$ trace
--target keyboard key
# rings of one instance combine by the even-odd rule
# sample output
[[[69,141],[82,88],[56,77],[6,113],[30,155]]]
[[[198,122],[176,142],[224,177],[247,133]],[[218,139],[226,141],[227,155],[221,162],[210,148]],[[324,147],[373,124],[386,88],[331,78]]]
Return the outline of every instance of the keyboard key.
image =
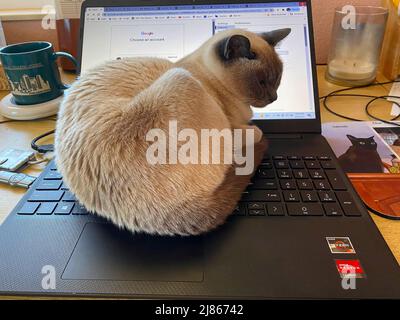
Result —
[[[301,157],[292,155],[293,156],[288,156],[288,160],[301,160]]]
[[[289,168],[289,164],[288,161],[284,160],[279,160],[281,161],[274,161],[275,167],[278,169],[287,169]]]
[[[72,214],[75,215],[87,215],[88,213],[88,212],[83,205],[79,203],[75,203],[75,204],[72,210]],[[241,211],[243,207],[244,209],[245,207],[241,202],[239,205]],[[240,214],[242,215],[246,215],[245,211],[244,214]],[[240,212],[243,213],[243,211]]]
[[[341,191],[342,190],[347,190],[345,183],[336,171],[326,171],[326,174],[331,185],[333,190]]]
[[[54,212],[54,214],[59,215],[69,215],[71,212],[74,205],[74,203],[65,202],[61,202],[60,204],[59,202]]]
[[[75,202],[76,200],[75,196],[70,191],[66,191],[63,196],[62,201],[69,202]]]
[[[300,197],[297,191],[283,191],[284,199],[286,202],[298,202],[300,201]]]
[[[286,207],[282,204],[275,204],[269,203],[271,204],[267,204],[267,212],[268,216],[284,216],[286,211],[285,208]]]
[[[313,179],[325,179],[324,174],[322,170],[316,169],[318,170],[309,170],[310,177]]]
[[[281,201],[280,192],[270,191],[254,190],[254,191],[244,194],[242,199],[243,201],[254,202],[279,202]]]
[[[264,209],[260,210],[249,210],[249,215],[252,216],[265,216],[266,214]]]
[[[62,178],[61,174],[57,171],[52,171],[52,170],[48,172],[47,173],[44,178],[44,180],[61,180]]]
[[[233,212],[232,211],[232,215],[239,216],[246,216],[247,213],[246,206],[244,203],[238,203]],[[82,207],[84,211],[84,207],[82,206],[78,203],[77,202],[72,211],[72,214],[75,215],[80,214],[76,212],[76,209],[80,209],[77,207]]]
[[[306,203],[308,204],[301,203],[303,204],[288,203],[287,205],[288,213],[289,215],[294,216],[322,216],[324,211],[321,205],[317,203]]]
[[[273,156],[273,160],[284,160],[287,158],[285,156],[281,155],[275,155],[277,156]]]
[[[60,201],[64,193],[64,191],[34,191],[31,195],[28,201],[33,202],[56,202]]]
[[[305,202],[318,202],[318,197],[315,191],[301,191],[301,197],[304,203]]]
[[[343,214],[341,207],[336,203],[327,203],[323,204],[324,209],[327,216],[342,216]]]
[[[313,181],[315,188],[315,189],[320,190],[330,190],[330,188],[329,183],[325,180],[319,180],[317,181]]]
[[[273,165],[271,161],[267,161],[266,160],[262,161],[262,162],[260,166],[260,168],[267,169],[272,169],[273,167]]]
[[[336,195],[341,206],[346,216],[361,216],[361,213],[358,208],[350,194],[346,192],[336,192]]]
[[[320,165],[318,161],[305,161],[306,167],[309,169],[320,169]]]
[[[309,180],[297,180],[297,184],[299,189],[302,190],[313,190],[314,188],[312,182]]]
[[[260,178],[267,179],[271,179],[275,178],[275,172],[273,170],[269,169],[259,168],[257,171],[257,172],[256,176]]]
[[[46,203],[41,203],[39,208],[36,213],[38,215],[50,215],[52,214],[54,210],[57,205],[57,203],[53,202],[44,202]]]
[[[301,169],[305,168],[304,163],[303,161],[295,160],[291,161],[290,162],[290,167],[293,169]]]
[[[297,179],[308,179],[309,177],[307,170],[293,170],[294,177]]]
[[[248,203],[247,206],[249,210],[264,210],[264,204],[259,202],[255,202],[257,203]]]
[[[322,161],[326,161],[331,160],[331,157],[327,156],[320,156],[319,155],[318,160]]]
[[[315,156],[304,156],[303,159],[306,160],[316,160]]]
[[[277,184],[276,180],[270,179],[261,179],[253,182],[249,185],[249,189],[252,190],[277,190],[278,187]]]
[[[320,191],[318,192],[321,202],[335,202],[336,200],[334,193],[331,191]]]
[[[33,215],[39,206],[41,204],[37,203],[27,202],[19,209],[18,214],[21,215]]]
[[[335,166],[333,162],[331,161],[321,161],[321,167],[326,170],[335,169]]]
[[[293,178],[293,176],[290,170],[277,170],[277,174],[280,179],[289,179]]]
[[[69,190],[69,188],[65,183],[64,181],[61,186],[61,190]]]
[[[281,189],[286,190],[295,190],[296,188],[296,184],[294,180],[280,180]]]
[[[42,180],[36,188],[36,190],[59,190],[62,184],[62,181],[56,180]]]
[[[57,169],[56,165],[54,161],[52,161],[48,166],[50,170],[56,171]]]

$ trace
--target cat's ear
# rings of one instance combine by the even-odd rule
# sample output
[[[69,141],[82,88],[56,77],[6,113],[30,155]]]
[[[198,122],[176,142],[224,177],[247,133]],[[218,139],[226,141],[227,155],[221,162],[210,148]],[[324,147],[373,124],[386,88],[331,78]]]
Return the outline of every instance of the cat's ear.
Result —
[[[242,35],[233,35],[222,40],[219,44],[219,54],[223,60],[227,61],[240,58],[244,58],[253,59],[255,58],[255,54],[251,51],[251,47],[250,40],[246,37]]]
[[[272,46],[274,47],[281,41],[288,36],[291,32],[291,28],[283,28],[285,29],[280,29],[271,31],[269,32],[261,33],[260,36]]]
[[[348,139],[352,142],[355,142],[359,140],[355,137],[351,135],[347,135]]]

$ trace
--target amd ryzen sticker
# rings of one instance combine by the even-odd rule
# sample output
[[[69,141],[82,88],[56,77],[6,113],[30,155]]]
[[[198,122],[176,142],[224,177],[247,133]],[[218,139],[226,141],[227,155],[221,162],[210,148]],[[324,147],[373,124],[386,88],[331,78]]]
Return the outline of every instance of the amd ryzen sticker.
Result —
[[[366,278],[366,275],[363,269],[359,260],[335,260],[336,266],[341,278]]]
[[[326,237],[331,253],[336,254],[354,254],[356,253],[354,248],[349,238],[347,237]]]

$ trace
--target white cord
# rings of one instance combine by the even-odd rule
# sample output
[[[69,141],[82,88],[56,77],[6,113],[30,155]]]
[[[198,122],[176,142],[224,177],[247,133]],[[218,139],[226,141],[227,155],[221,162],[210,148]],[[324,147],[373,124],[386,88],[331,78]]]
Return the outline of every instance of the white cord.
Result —
[[[48,162],[52,160],[54,157],[54,152],[48,152],[44,154],[35,153],[35,159],[37,160],[29,161],[26,163],[29,165],[34,165],[39,164],[44,162]],[[40,159],[38,159],[38,156],[40,156]]]

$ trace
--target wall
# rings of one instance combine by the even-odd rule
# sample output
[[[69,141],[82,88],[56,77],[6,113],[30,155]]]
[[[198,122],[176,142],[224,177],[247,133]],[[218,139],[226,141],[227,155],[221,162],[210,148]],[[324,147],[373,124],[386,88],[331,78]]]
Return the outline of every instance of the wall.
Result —
[[[52,29],[46,30],[41,27],[41,20],[29,20],[25,21],[4,21],[2,22],[6,40],[7,44],[11,44],[20,42],[24,42],[42,40],[48,41],[54,44],[56,50],[58,50],[58,45],[57,34],[56,30]]]

